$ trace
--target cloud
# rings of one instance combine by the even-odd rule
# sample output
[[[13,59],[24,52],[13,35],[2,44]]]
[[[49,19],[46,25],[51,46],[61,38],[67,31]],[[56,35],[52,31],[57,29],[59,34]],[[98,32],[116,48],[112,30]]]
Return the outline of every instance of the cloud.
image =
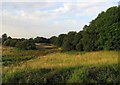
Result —
[[[73,2],[65,2],[63,6],[64,7],[60,7],[54,10],[55,12],[64,13],[76,14],[78,16],[92,16],[97,14],[101,12],[99,11],[105,11],[107,8],[113,6],[111,5],[116,5],[112,2],[109,2],[109,0],[94,0],[90,1],[86,0],[83,2],[82,1],[71,3]]]
[[[22,11],[18,11],[20,12],[16,14],[16,13],[8,11],[9,10],[4,10],[2,13],[3,17],[2,15],[4,21],[4,19],[10,19],[8,18],[14,19],[18,21],[30,21],[34,22],[35,21],[40,21],[38,22],[42,21],[47,22],[47,20],[50,20],[55,18],[56,16],[56,14],[54,13],[50,13],[46,11],[35,11],[31,13],[31,12]]]
[[[92,1],[88,0],[2,0],[4,1],[0,0],[3,2],[89,2],[87,3],[92,2],[109,2],[113,1],[114,2],[118,2],[120,0],[90,0]]]
[[[69,3],[64,3],[63,7],[58,8],[54,10],[56,12],[60,12],[65,13],[69,11],[72,11],[73,4]]]
[[[91,1],[86,0],[82,1],[78,0],[70,0],[69,2],[61,1],[59,2],[54,0],[52,3],[51,0],[47,0],[43,1],[43,0],[40,2],[5,2],[3,3],[2,14],[2,23],[0,23],[0,27],[2,25],[3,30],[3,34],[5,32],[14,37],[36,37],[37,35],[41,36],[50,37],[53,35],[57,35],[61,33],[67,33],[67,32],[72,30],[77,31],[81,30],[82,27],[86,24],[87,24],[93,19],[103,10],[105,10],[110,7],[116,4],[112,2],[108,2],[108,0],[104,0],[105,1],[104,3],[103,0],[93,0]],[[108,3],[105,3],[106,1]],[[0,12],[1,14],[1,10]]]

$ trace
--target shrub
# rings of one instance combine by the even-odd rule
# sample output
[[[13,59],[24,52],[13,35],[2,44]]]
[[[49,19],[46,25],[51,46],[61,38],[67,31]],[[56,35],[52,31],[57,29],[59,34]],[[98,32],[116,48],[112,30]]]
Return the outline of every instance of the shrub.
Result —
[[[3,45],[8,46],[10,45],[11,39],[7,39],[3,44]]]
[[[92,84],[103,85],[107,85],[111,84],[112,85],[116,85],[120,82],[120,78],[119,74],[118,67],[115,63],[114,65],[107,65],[96,67],[97,66],[93,67],[89,67],[85,68],[84,66],[84,68],[76,69],[69,79],[68,82],[71,83],[82,83],[82,85]]]
[[[7,39],[7,34],[6,33],[2,35],[2,45]]]
[[[83,51],[83,47],[82,42],[79,42],[76,46],[76,50],[81,51]]]
[[[28,41],[30,40],[23,40],[25,41],[21,41],[17,42],[16,47],[21,49],[28,50],[35,50],[36,48],[35,43],[31,42]]]
[[[15,47],[17,42],[17,40],[11,40],[9,46]]]

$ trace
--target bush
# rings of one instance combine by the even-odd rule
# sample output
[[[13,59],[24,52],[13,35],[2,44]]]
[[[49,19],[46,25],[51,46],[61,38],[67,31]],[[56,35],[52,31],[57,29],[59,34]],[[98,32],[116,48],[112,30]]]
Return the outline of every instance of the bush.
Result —
[[[7,34],[6,33],[2,35],[2,45],[7,39]]]
[[[16,56],[18,57],[14,56],[9,56],[11,55],[2,57],[2,60],[3,64],[1,65],[5,66],[9,66],[9,65],[17,63],[22,61],[26,61],[31,59],[35,57],[31,56]]]
[[[5,75],[3,75],[3,83],[19,83],[17,82],[22,83],[29,83],[38,84],[42,83],[47,84],[52,83],[50,84],[55,84],[55,85],[59,83],[63,84],[66,83],[71,84],[69,83],[73,84],[76,83],[82,85],[86,85],[90,84],[97,85],[118,85],[118,84],[120,81],[119,77],[120,79],[118,68],[116,64],[112,65],[101,66],[93,67],[95,66],[89,67],[81,67],[83,66],[79,67],[72,68],[58,69],[48,69],[44,68],[38,69],[28,69],[28,68],[24,70],[15,72],[16,73],[12,73]]]
[[[3,44],[3,45],[8,46],[10,45],[11,39],[7,39]]]
[[[115,63],[114,65],[107,65],[96,67],[97,66],[93,67],[89,67],[85,68],[84,66],[84,68],[76,69],[69,79],[68,82],[71,83],[83,83],[82,85],[92,84],[103,85],[110,85],[108,84],[113,85],[117,85],[120,81],[120,79],[118,67]]]
[[[25,41],[21,41],[17,42],[16,47],[21,49],[28,50],[35,50],[36,48],[36,47],[35,43],[31,42],[28,41],[30,40],[23,40]]]
[[[17,40],[11,40],[9,46],[15,47],[17,42]]]
[[[81,51],[83,51],[83,47],[82,42],[79,42],[76,46],[76,50]]]
[[[58,83],[66,83],[67,80],[72,72],[68,69],[49,69],[44,68],[40,69],[27,69],[20,71],[10,74],[3,76],[3,83],[14,83],[12,82],[16,83],[20,82],[18,83],[26,83],[24,84],[28,83],[35,84],[39,84],[44,83],[45,85],[50,84],[54,84],[56,85]]]
[[[72,48],[72,44],[66,41],[67,42],[64,42],[62,49],[64,51],[68,51],[72,50],[73,46]]]

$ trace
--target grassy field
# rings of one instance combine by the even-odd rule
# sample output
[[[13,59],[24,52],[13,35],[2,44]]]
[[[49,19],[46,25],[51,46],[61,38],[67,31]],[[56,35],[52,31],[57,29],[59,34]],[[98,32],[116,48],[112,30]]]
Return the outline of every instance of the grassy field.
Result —
[[[40,48],[39,50],[32,50],[27,51],[9,47],[3,47],[3,58],[2,56],[3,62],[3,70],[2,68],[3,73],[2,78],[3,76],[3,83],[16,83],[16,84],[17,85],[17,83],[36,83],[36,84],[41,83],[46,83],[44,84],[53,83],[78,83],[82,85],[90,83],[94,83],[99,85],[108,84],[115,84],[120,82],[120,78],[118,70],[118,52],[116,51],[110,51],[82,52],[60,52],[60,49],[56,47],[48,46],[38,46],[36,47]],[[42,48],[45,48],[41,50],[40,50]]]

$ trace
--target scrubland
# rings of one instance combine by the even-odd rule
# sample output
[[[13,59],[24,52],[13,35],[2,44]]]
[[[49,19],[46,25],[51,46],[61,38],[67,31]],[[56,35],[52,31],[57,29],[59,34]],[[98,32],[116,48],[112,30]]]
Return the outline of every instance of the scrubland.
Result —
[[[41,47],[45,49],[39,50],[21,50],[11,47],[5,47],[5,46],[1,49],[3,49],[2,62],[3,60],[2,73],[2,77],[3,83],[12,83],[16,84],[21,83],[36,83],[34,84],[43,83],[47,84],[50,83],[74,83],[78,83],[82,85],[90,83],[102,84],[101,85],[108,83],[111,84],[115,84],[120,82],[119,76],[118,65],[118,51],[106,51],[86,52],[78,52],[74,51],[66,52],[62,52],[61,53],[60,48],[54,47],[46,46],[43,46]],[[37,47],[40,48],[40,46]]]

